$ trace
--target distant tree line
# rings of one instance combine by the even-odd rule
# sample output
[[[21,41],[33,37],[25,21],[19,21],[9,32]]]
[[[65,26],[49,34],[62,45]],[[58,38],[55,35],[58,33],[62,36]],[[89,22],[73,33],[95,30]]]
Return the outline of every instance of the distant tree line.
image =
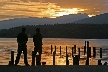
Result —
[[[40,28],[42,33],[45,39],[46,38],[73,38],[88,39],[108,39],[108,24],[74,24],[68,23],[70,24],[57,24],[51,25],[47,24],[43,25],[39,25],[35,26],[36,25],[30,25],[15,27],[8,29],[4,29],[0,30],[0,37],[3,38],[16,38],[18,33],[22,31],[21,30],[24,26],[27,30],[26,32],[28,35],[28,37],[32,38],[36,31],[34,30],[39,27]]]

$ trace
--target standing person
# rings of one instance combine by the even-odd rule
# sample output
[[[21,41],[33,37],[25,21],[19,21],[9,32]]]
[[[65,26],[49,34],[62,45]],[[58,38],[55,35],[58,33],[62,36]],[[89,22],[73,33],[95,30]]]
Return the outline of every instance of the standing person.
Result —
[[[26,44],[28,40],[28,37],[26,33],[25,35],[26,28],[22,28],[22,32],[18,34],[17,39],[18,46],[18,50],[16,51],[18,51],[17,56],[15,61],[15,65],[17,65],[19,63],[20,57],[20,56],[23,50],[24,57],[24,61],[25,65],[29,65],[27,61],[27,47],[26,49],[27,45]]]
[[[35,45],[34,50],[34,51],[35,56],[38,51],[40,56],[42,53],[42,39],[43,37],[41,33],[40,32],[40,28],[37,28],[36,31],[36,33],[33,37],[34,47]]]

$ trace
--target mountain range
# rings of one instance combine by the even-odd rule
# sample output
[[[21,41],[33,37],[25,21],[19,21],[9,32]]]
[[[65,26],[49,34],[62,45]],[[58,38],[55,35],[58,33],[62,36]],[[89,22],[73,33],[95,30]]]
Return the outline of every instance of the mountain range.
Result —
[[[9,20],[0,21],[0,29],[8,29],[12,27],[15,27],[25,25],[38,25],[51,24],[62,24],[69,23],[80,20],[85,18],[89,18],[87,14],[71,14],[69,15],[65,15],[60,17],[54,18],[32,18],[34,17],[26,18],[17,18]]]
[[[0,29],[8,29],[14,27],[20,26],[25,25],[23,26],[28,25],[37,25],[52,24],[64,24],[69,23],[73,24],[71,23],[80,24],[108,24],[108,13],[104,13],[104,14],[97,15],[92,17],[90,17],[86,14],[75,14],[65,15],[60,17],[54,18],[32,18],[34,17],[26,18],[16,18],[9,20],[0,21]]]
[[[74,22],[74,23],[83,24],[108,24],[108,13],[103,13],[105,14],[102,14],[88,18],[87,18],[80,20]]]

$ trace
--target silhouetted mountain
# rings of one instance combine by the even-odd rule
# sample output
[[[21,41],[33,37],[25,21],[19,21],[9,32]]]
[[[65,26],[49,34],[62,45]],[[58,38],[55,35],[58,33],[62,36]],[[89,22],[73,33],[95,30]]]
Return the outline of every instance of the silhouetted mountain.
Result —
[[[105,14],[102,14],[88,18],[83,19],[78,21],[73,22],[75,23],[82,24],[108,24],[108,13],[103,13]]]
[[[86,18],[88,18],[88,15],[86,14],[71,14],[69,15],[65,15],[60,17],[54,18],[17,18],[9,20],[0,21],[0,29],[8,29],[8,28],[20,26],[25,25],[38,25],[51,24],[56,24],[56,23],[60,24],[69,23],[79,20]]]

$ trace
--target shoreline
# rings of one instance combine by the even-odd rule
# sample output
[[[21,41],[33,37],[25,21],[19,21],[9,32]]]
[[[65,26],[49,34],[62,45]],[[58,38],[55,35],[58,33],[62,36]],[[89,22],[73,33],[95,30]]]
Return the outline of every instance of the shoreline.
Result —
[[[108,70],[108,66],[106,65],[67,65],[69,66],[63,65],[54,65],[56,66],[51,65],[39,66],[12,66],[4,65],[0,65],[0,72],[61,72],[59,71],[64,72],[107,72]]]

